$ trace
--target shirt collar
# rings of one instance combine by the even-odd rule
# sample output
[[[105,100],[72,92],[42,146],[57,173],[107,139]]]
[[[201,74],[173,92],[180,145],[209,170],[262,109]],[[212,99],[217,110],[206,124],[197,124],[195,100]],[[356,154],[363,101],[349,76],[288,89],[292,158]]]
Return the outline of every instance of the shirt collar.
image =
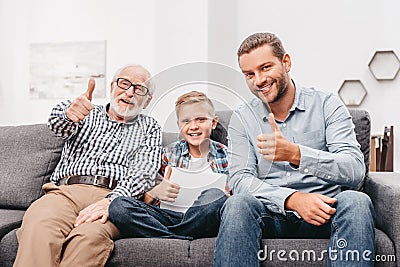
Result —
[[[292,80],[293,83],[295,87],[295,98],[292,106],[290,110],[290,111],[294,111],[296,109],[303,111],[305,111],[306,107],[305,106],[305,98],[304,91],[302,87],[303,86],[296,86],[295,82]]]
[[[181,149],[182,153],[183,156],[187,156],[189,155],[188,142],[186,140],[182,139],[180,142]],[[216,146],[217,142],[210,140],[210,146],[208,155],[212,155],[214,157],[216,156],[217,152]]]
[[[180,142],[181,149],[183,157],[184,156],[190,155],[189,154],[188,144],[186,140],[182,139]]]
[[[103,104],[102,109],[103,111],[108,120],[114,122],[121,124],[134,124],[137,120],[137,118],[142,114],[138,114],[133,120],[126,122],[122,123],[115,120],[114,120],[109,116],[108,111],[110,107],[110,103],[108,103],[104,105]]]
[[[209,156],[210,154],[214,157],[216,157],[217,151],[217,147],[216,149],[217,144],[218,143],[212,140],[210,140],[210,145]]]
[[[303,111],[306,109],[305,101],[305,97],[304,90],[302,86],[296,86],[295,82],[292,79],[292,81],[295,86],[295,97],[294,101],[290,110],[290,112],[294,111],[297,109]],[[264,104],[259,98],[255,98],[250,104],[255,111],[259,114],[260,114],[263,121],[266,122],[268,121],[268,111]]]
[[[250,110],[252,115],[258,117],[258,116],[261,117],[264,122],[266,122],[268,117],[268,111],[261,99],[257,98],[259,97],[254,97],[248,104],[245,104],[249,110]]]

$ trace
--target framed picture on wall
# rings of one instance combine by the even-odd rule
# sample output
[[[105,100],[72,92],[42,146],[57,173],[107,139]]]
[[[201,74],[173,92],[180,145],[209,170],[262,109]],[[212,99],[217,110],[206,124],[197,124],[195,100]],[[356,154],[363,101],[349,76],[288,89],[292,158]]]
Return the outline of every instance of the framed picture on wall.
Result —
[[[106,95],[106,82],[105,78],[106,72],[106,41],[94,41],[90,42],[74,42],[52,43],[36,43],[30,45],[30,97],[40,99],[69,99],[74,98],[85,92],[89,78],[92,77],[96,80],[96,87],[93,93],[93,98],[104,98]]]

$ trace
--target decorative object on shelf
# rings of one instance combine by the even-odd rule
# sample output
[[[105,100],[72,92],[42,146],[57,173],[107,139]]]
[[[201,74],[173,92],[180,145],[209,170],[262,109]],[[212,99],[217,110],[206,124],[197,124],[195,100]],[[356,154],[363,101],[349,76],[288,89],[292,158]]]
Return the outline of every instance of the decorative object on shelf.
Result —
[[[393,172],[394,144],[394,126],[386,127],[385,125],[383,135],[380,134],[376,135],[371,135],[371,147],[370,151],[371,155],[370,160],[370,171],[379,171],[384,172],[382,171]]]
[[[30,45],[30,97],[40,99],[67,99],[74,98],[86,90],[88,81],[90,77],[95,78],[96,84],[96,88],[93,93],[93,98],[102,98],[106,97],[106,83],[105,79],[106,73],[106,41],[93,41],[91,42],[72,42],[50,43],[36,43]]]
[[[392,49],[387,51],[376,51],[373,56],[368,65],[371,73],[372,73],[376,80],[393,80],[396,76],[400,69],[400,61],[396,54]]]
[[[338,91],[338,94],[346,106],[360,106],[367,94],[367,90],[365,88],[363,84],[360,80],[345,80],[340,87]]]

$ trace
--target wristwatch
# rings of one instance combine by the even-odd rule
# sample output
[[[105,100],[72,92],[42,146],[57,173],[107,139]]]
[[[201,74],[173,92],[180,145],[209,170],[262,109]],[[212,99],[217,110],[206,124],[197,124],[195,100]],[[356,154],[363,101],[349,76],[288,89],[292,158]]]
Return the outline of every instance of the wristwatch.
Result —
[[[160,199],[156,198],[155,197],[151,203],[151,205],[155,206],[159,206],[161,202]]]

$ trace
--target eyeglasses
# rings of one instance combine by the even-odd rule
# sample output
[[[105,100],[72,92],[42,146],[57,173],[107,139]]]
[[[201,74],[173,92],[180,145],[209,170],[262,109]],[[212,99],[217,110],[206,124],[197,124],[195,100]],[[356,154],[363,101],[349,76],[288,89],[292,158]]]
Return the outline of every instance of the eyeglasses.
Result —
[[[138,95],[143,96],[147,95],[149,93],[149,89],[146,87],[142,85],[138,84],[134,84],[132,83],[128,80],[124,78],[117,78],[116,82],[118,87],[122,89],[127,90],[133,87],[133,92]]]

